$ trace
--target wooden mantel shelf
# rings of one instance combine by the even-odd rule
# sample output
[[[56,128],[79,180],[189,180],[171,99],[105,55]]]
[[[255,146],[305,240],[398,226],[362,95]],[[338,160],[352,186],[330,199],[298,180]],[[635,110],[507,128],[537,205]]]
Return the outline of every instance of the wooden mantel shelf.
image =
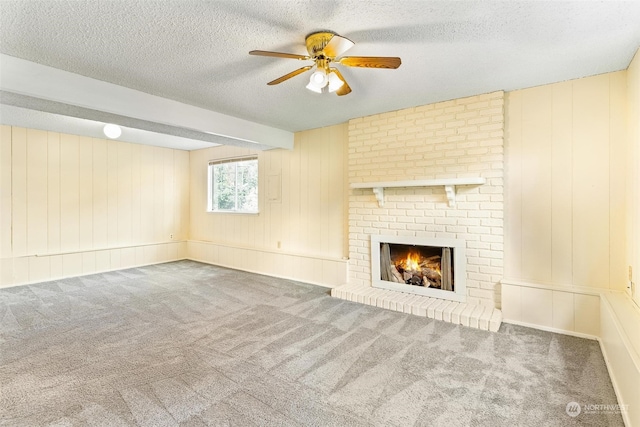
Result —
[[[438,179],[416,180],[401,181],[379,182],[373,182],[353,183],[349,186],[353,189],[372,189],[380,207],[384,206],[384,188],[411,187],[421,187],[444,186],[445,191],[448,201],[448,205],[451,207],[455,206],[456,192],[456,186],[469,185],[482,185],[486,182],[485,178],[479,177],[471,178],[454,178]]]

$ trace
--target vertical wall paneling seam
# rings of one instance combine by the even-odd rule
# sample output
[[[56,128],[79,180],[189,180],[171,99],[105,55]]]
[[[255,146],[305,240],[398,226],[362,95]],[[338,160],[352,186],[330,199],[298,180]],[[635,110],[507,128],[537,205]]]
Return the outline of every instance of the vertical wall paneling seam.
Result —
[[[43,144],[46,150],[45,165],[46,169],[44,175],[45,180],[44,185],[47,195],[46,199],[46,203],[43,209],[45,209],[48,215],[48,197],[49,189],[47,185],[50,166],[50,156],[48,142],[48,133],[44,131],[44,139]],[[48,218],[44,220],[46,227],[46,234],[45,245],[43,245],[48,252],[49,244],[48,239],[49,233],[49,229]],[[51,276],[51,272],[50,261],[49,264],[47,276]]]
[[[62,215],[61,192],[61,166],[60,143],[60,135],[56,132],[55,134],[58,147],[58,152],[57,161],[58,165],[57,169],[58,171],[57,178],[57,182],[58,188],[57,195],[58,201],[57,199],[58,221],[57,227],[58,241],[58,248],[61,248],[62,231],[61,222]],[[50,250],[49,244],[47,249]]]
[[[13,155],[14,157],[13,148],[13,132],[14,128],[12,125],[10,128],[10,139],[9,143],[10,149],[10,157],[11,173],[9,174],[10,184],[10,197],[11,203],[10,218],[10,253],[13,258],[14,254],[14,240],[13,223],[14,225],[13,216],[14,195],[13,176]],[[15,272],[12,267],[11,282],[13,283],[15,279]]]
[[[30,178],[29,168],[29,130],[25,129],[24,149],[25,157],[25,173],[24,171],[25,178],[25,185],[24,189],[26,194],[24,203],[25,205],[25,210],[24,212],[26,217],[25,219],[26,223],[25,238],[26,239],[25,246],[25,253],[29,254],[29,215],[29,192],[28,194]],[[27,279],[29,276],[29,271],[27,271]],[[29,264],[27,260],[27,268]]]
[[[554,153],[555,149],[554,126],[554,120],[556,103],[554,101],[555,99],[553,86],[549,89],[551,90],[549,114],[550,134],[549,132],[550,144],[550,152],[548,153],[551,159],[550,163],[551,185],[552,188],[550,192],[551,199],[549,216],[550,218],[550,248],[551,256],[550,258],[551,266],[548,279],[553,282],[554,278],[554,271],[553,267],[554,259],[554,233],[553,235],[554,227],[554,201],[553,192],[554,184],[553,175],[555,159]],[[556,301],[552,291],[551,296],[551,323],[554,324],[555,305],[554,307]]]
[[[171,183],[172,187],[171,198],[171,210],[170,233],[171,237],[176,237],[177,231],[175,225],[176,225],[175,204],[177,198],[175,191],[176,187],[177,163],[176,154],[176,150],[171,150],[172,160],[172,176]],[[131,222],[133,226],[133,208],[131,211]],[[134,193],[134,189],[132,187],[132,197],[135,197]],[[168,239],[173,241],[173,238]],[[132,162],[132,168],[134,167]],[[133,236],[130,237],[133,239]]]
[[[608,126],[608,142],[607,146],[608,154],[608,177],[609,181],[608,190],[608,204],[609,208],[608,223],[608,251],[607,251],[609,259],[609,277],[607,289],[612,291],[612,279],[615,266],[611,264],[612,250],[612,235],[613,231],[611,210],[612,202],[612,190],[611,186],[612,180],[612,151],[611,147],[614,142],[612,136],[612,116],[611,118],[612,110],[611,106],[612,98],[612,91],[613,79],[609,76],[608,83],[608,119],[609,117]]]
[[[521,97],[518,114],[518,118],[520,122],[520,126],[518,139],[520,147],[519,146],[518,169],[518,186],[517,190],[519,193],[518,213],[519,217],[518,221],[520,230],[519,229],[520,239],[519,237],[520,250],[518,256],[518,273],[521,277],[523,268],[522,261],[522,255],[524,252],[524,240],[522,236],[523,213],[523,199],[522,195],[523,189],[523,178],[522,174],[523,164],[523,151],[524,107],[525,97],[524,92],[521,92]],[[520,294],[520,305],[521,303],[521,292]]]
[[[575,273],[574,269],[575,265],[574,236],[574,232],[573,221],[575,217],[575,205],[573,200],[574,188],[575,153],[574,151],[575,147],[575,139],[574,135],[575,123],[575,108],[574,104],[575,100],[574,91],[574,82],[569,87],[571,99],[571,133],[570,142],[571,146],[570,153],[571,183],[570,185],[571,195],[571,264],[570,268],[571,274],[571,284],[575,286]],[[574,301],[574,326],[575,324],[575,299]]]
[[[556,109],[555,95],[554,90],[552,85],[551,90],[550,127],[550,152],[549,154],[551,159],[550,163],[551,175],[552,176],[551,183],[552,188],[551,193],[551,201],[550,206],[551,210],[550,215],[550,221],[551,231],[550,235],[551,239],[550,243],[551,247],[551,268],[549,274],[549,280],[554,281],[554,232],[554,203],[555,199],[553,196],[555,184],[553,179],[554,175],[555,151],[556,146],[555,142],[554,121],[556,114],[555,107]],[[552,296],[552,322],[553,324],[554,302],[553,293]]]
[[[89,157],[91,160],[91,168],[89,172],[89,176],[91,177],[91,183],[90,192],[91,204],[90,202],[89,207],[91,214],[91,227],[89,227],[89,231],[91,236],[90,240],[91,244],[91,248],[95,248],[95,239],[93,225],[95,221],[95,217],[96,213],[94,209],[94,199],[95,195],[93,189],[93,162],[94,142],[92,138],[87,139],[86,143],[90,143],[91,153]],[[95,271],[95,265],[94,268]]]

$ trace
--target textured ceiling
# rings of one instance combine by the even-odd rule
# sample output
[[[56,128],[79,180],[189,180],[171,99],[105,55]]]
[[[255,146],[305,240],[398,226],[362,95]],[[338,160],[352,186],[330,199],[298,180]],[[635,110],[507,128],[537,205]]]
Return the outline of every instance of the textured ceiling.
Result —
[[[12,1],[0,0],[0,49],[2,53],[280,129],[296,131],[344,122],[350,118],[498,90],[510,90],[625,69],[640,44],[640,1],[620,2],[460,1],[375,1],[353,0],[329,1],[316,0],[266,1]],[[402,57],[402,66],[396,70],[385,70],[339,67],[354,91],[349,95],[315,94],[305,89],[307,74],[298,76],[274,87],[265,83],[304,65],[296,60],[249,56],[248,51],[258,49],[305,54],[304,39],[308,33],[321,29],[331,30],[356,42],[347,55]]]

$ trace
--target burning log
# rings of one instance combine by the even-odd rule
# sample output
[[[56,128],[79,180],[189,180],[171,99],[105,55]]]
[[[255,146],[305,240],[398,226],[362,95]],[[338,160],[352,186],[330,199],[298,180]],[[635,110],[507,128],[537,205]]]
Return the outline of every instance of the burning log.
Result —
[[[422,278],[418,275],[417,274],[413,274],[409,280],[408,279],[407,284],[417,286],[423,286],[423,282]]]
[[[391,265],[390,267],[389,265],[389,273],[390,281],[398,283],[405,283],[402,276],[398,271],[395,266]]]
[[[440,288],[441,288],[441,276],[439,272],[437,270],[429,268],[424,268],[421,272],[422,274],[426,279],[431,287]]]

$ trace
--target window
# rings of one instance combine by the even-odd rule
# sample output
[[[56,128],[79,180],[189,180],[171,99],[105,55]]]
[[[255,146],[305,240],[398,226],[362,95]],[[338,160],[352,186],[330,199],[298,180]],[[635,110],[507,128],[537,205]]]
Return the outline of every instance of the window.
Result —
[[[258,213],[258,161],[256,157],[244,158],[210,162],[209,165],[209,203],[208,210],[215,212],[225,212]]]

